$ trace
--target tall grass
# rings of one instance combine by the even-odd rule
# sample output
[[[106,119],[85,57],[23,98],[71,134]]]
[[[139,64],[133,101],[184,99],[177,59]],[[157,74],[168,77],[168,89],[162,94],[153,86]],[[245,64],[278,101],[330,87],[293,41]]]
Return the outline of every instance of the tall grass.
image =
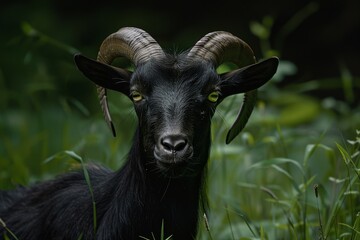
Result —
[[[358,232],[357,221],[359,194],[359,178],[358,174],[359,156],[359,134],[355,135],[355,140],[350,140],[342,145],[337,144],[335,139],[340,140],[342,136],[334,136],[327,132],[323,133],[314,131],[312,136],[302,127],[299,133],[293,135],[298,128],[282,129],[286,142],[281,144],[279,132],[274,131],[269,135],[254,136],[254,145],[249,145],[243,150],[228,152],[216,147],[209,166],[209,189],[211,214],[209,220],[214,239],[339,239],[353,239]],[[203,227],[199,239],[207,239],[207,229]],[[304,142],[301,155],[295,154],[300,146],[298,142]],[[345,238],[349,233],[353,237]],[[221,154],[227,155],[222,158]]]

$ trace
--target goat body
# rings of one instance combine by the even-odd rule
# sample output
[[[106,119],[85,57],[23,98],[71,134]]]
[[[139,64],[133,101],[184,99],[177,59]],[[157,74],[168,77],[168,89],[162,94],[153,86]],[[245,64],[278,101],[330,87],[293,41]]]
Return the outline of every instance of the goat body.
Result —
[[[28,188],[20,188],[11,192],[0,192],[0,217],[7,227],[0,227],[0,236],[13,236],[6,231],[10,230],[20,239],[119,239],[160,238],[162,226],[164,227],[164,236],[184,240],[196,239],[199,207],[206,202],[203,186],[210,146],[210,124],[217,105],[226,97],[234,94],[252,91],[267,82],[277,70],[278,58],[273,58],[220,75],[216,73],[216,64],[220,64],[216,54],[209,60],[208,54],[202,58],[204,42],[219,41],[219,35],[228,41],[231,48],[247,47],[240,40],[227,33],[221,32],[204,38],[191,51],[176,55],[164,54],[155,41],[143,31],[135,28],[125,28],[110,37],[108,42],[104,41],[97,61],[89,59],[81,55],[75,55],[75,61],[80,71],[100,87],[99,96],[108,124],[114,130],[107,107],[105,88],[119,91],[127,96],[133,101],[138,120],[138,127],[135,133],[132,146],[122,168],[114,172],[96,165],[89,165],[88,169],[92,190],[92,196],[82,171],[75,171]],[[116,55],[128,57],[137,65],[134,72],[112,67],[108,62]],[[241,112],[227,140],[231,141],[244,126],[252,109],[253,105]],[[230,47],[226,45],[215,45],[219,47],[209,52],[229,56],[224,50]],[[118,46],[122,48],[114,55],[112,50]],[[252,59],[251,55],[244,59]]]
[[[81,171],[64,175],[54,180],[42,183],[28,189],[23,189],[22,197],[15,201],[11,207],[1,213],[2,218],[19,239],[76,239],[113,239],[137,239],[141,236],[151,239],[151,233],[159,240],[162,221],[166,224],[165,228],[167,237],[172,234],[178,239],[195,239],[197,221],[198,195],[200,181],[199,177],[182,180],[174,179],[166,179],[156,176],[147,175],[145,180],[142,172],[144,169],[133,168],[130,157],[129,160],[121,170],[114,172],[95,166],[88,167],[96,205],[96,213],[97,225],[95,230],[93,218],[93,209],[91,196],[83,175]],[[0,233],[4,234],[3,228]]]

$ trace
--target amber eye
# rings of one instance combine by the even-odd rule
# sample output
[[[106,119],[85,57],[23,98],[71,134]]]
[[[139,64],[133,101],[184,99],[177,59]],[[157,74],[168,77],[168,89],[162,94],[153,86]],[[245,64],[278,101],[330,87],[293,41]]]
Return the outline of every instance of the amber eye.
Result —
[[[214,103],[217,102],[217,101],[219,97],[219,93],[218,91],[214,91],[212,92],[208,95],[208,99],[209,101]]]
[[[143,96],[137,91],[133,91],[131,94],[131,96],[134,102],[138,102],[142,100],[143,98]]]

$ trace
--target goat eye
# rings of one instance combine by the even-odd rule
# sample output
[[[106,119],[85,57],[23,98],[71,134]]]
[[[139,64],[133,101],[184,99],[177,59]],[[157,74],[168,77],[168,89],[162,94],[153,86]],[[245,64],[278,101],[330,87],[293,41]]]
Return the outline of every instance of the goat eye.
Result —
[[[209,101],[214,103],[217,102],[218,98],[219,98],[219,94],[218,91],[214,91],[212,92],[208,95],[208,99]]]
[[[134,102],[138,102],[142,100],[143,98],[143,97],[139,92],[135,91],[134,90],[131,94],[131,96]]]

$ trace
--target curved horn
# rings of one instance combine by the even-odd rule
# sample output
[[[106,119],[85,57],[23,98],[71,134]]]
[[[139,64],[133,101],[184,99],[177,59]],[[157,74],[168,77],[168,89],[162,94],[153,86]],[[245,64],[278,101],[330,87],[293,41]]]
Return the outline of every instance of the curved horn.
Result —
[[[190,57],[197,57],[208,60],[214,63],[215,66],[219,66],[222,62],[231,61],[238,65],[238,67],[243,67],[255,63],[255,59],[254,54],[252,50],[249,45],[242,40],[235,36],[230,33],[222,31],[215,31],[207,34],[197,42],[187,55]]]
[[[249,45],[239,38],[227,32],[221,31],[217,31],[209,33],[199,40],[189,52],[188,56],[207,60],[213,63],[215,67],[217,67],[224,62],[229,61],[233,62],[240,68],[255,63],[256,61],[254,54]],[[234,123],[227,134],[226,141],[227,144],[231,142],[240,132],[245,126],[252,112],[256,102],[257,90],[252,90],[244,94],[244,100],[237,117]]]
[[[99,50],[97,58],[98,61],[109,65],[118,57],[124,57],[128,59],[136,66],[147,61],[151,58],[156,58],[165,54],[159,45],[148,33],[141,29],[132,27],[125,27],[112,34],[107,37],[102,43]],[[98,86],[97,87],[98,96],[100,103],[106,122],[111,129],[114,136],[116,136],[115,128],[112,122],[109,110],[107,99],[107,92],[105,88]]]
[[[221,31],[209,33],[199,40],[190,51],[188,55],[190,57],[205,59],[213,63],[216,68],[223,62],[230,61],[236,64],[240,68],[252,64],[256,62],[254,54],[249,45],[239,38],[227,32]],[[256,102],[257,90],[252,90],[244,94],[244,100],[239,113],[234,123],[230,129],[226,137],[226,144],[230,143],[240,132],[245,126],[254,108]]]

